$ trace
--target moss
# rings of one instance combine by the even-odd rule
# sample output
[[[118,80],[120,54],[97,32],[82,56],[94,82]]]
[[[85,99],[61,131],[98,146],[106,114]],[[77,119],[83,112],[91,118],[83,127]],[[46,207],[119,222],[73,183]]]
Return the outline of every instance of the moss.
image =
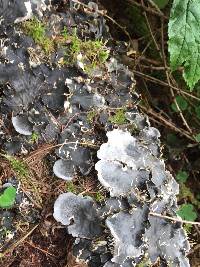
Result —
[[[15,158],[15,157],[8,155],[4,154],[0,154],[3,157],[8,161],[14,173],[18,175],[19,177],[23,178],[28,176],[29,174],[29,172],[27,164],[21,160]]]
[[[37,142],[39,138],[39,134],[35,132],[33,132],[31,136],[30,141],[32,143],[37,143]]]
[[[29,36],[33,38],[34,42],[40,46],[44,50],[45,54],[50,54],[54,49],[54,43],[53,39],[49,38],[46,34],[46,27],[44,23],[39,20],[35,17],[34,16],[31,20],[27,21],[22,24],[22,27],[25,33]]]
[[[6,155],[6,158],[9,162],[11,166],[11,167],[16,174],[21,177],[27,177],[29,174],[28,167],[24,161],[20,160],[8,155]]]
[[[115,115],[108,116],[110,117],[108,119],[111,123],[120,125],[126,123],[126,117],[125,115],[126,109],[124,108],[117,110],[115,114]]]
[[[71,192],[72,193],[77,194],[78,192],[76,185],[71,181],[66,183],[66,188],[67,192]]]
[[[72,34],[68,33],[67,29],[65,26],[62,32],[53,38],[49,38],[46,34],[46,25],[35,17],[30,20],[23,23],[22,27],[25,33],[29,36],[33,38],[34,42],[42,48],[46,55],[51,54],[54,50],[55,47],[60,47],[60,46],[64,48],[65,54],[64,58],[58,63],[61,65],[73,65],[77,62],[77,58],[81,53],[83,62],[86,74],[91,74],[93,70],[97,67],[101,67],[105,63],[109,56],[109,52],[105,45],[105,43],[101,40],[87,40],[83,41],[78,37],[76,28]]]
[[[81,53],[83,63],[87,62],[84,67],[87,74],[91,74],[92,70],[97,67],[101,67],[106,61],[108,59],[109,53],[108,49],[106,48],[105,43],[101,40],[86,40],[84,41],[79,38],[75,29],[72,35],[68,33],[66,27],[62,32],[62,37],[60,41],[64,46],[66,48],[65,55],[64,63],[67,65],[72,65],[76,63],[77,62],[77,58]]]
[[[180,186],[179,199],[183,199],[185,200],[187,199],[194,205],[198,208],[200,208],[200,201],[198,200],[190,189],[190,188],[187,187],[184,183],[180,183]]]
[[[87,121],[91,123],[93,123],[93,121],[96,115],[97,115],[97,111],[93,110],[92,110],[88,112],[87,115]]]
[[[136,266],[139,267],[148,267],[152,266],[151,261],[147,258],[146,257]]]
[[[101,202],[101,201],[105,200],[105,196],[100,192],[97,192],[95,195],[95,199],[97,202]]]

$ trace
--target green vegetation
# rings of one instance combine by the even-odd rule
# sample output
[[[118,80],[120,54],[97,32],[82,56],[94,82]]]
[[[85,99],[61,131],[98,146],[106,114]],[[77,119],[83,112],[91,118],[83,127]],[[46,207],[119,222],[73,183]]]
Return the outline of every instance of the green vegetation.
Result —
[[[194,205],[190,204],[183,204],[177,212],[178,215],[184,220],[190,221],[193,222],[197,219],[198,216],[196,211]],[[186,224],[185,227],[184,227],[187,232],[191,232],[190,231],[192,227],[192,225],[188,224]]]
[[[200,201],[196,198],[194,194],[186,184],[180,182],[180,189],[179,198],[180,200],[184,200],[189,202],[196,206],[198,208],[200,208]]]
[[[152,264],[150,260],[150,258],[149,260],[146,256],[137,266],[138,267],[148,267],[152,266]]]
[[[98,202],[100,202],[104,200],[105,198],[105,197],[101,192],[97,192],[95,195],[95,200]]]
[[[197,142],[200,143],[200,133],[194,136],[194,137]]]
[[[16,196],[16,189],[12,186],[8,187],[7,187],[0,196],[0,208],[10,208],[14,205]]]
[[[30,141],[32,143],[37,143],[39,138],[39,134],[35,132],[33,132],[31,136]]]
[[[176,99],[176,102],[180,109],[182,111],[186,110],[188,108],[188,104],[184,97],[183,97],[179,95],[180,96],[176,96],[175,101]],[[178,111],[177,107],[175,103],[172,103],[171,108],[172,106],[172,108],[175,112],[179,112]]]
[[[197,214],[195,210],[193,205],[191,204],[183,204],[182,206],[181,204],[181,208],[177,211],[177,214],[183,219],[189,221],[195,221],[197,217]]]
[[[54,51],[54,43],[53,39],[49,38],[46,34],[46,28],[45,24],[35,17],[32,18],[32,19],[23,23],[22,27],[27,35],[28,35],[33,38],[34,42],[40,46],[42,46],[41,47],[47,55]]]
[[[8,160],[10,164],[12,169],[13,169],[14,173],[16,173],[19,177],[24,178],[28,176],[29,174],[28,167],[25,162],[24,162],[21,160],[15,158],[9,155],[1,155],[3,156]]]
[[[91,123],[93,123],[94,119],[98,112],[96,110],[92,110],[88,112],[87,115],[87,121]]]
[[[176,177],[176,179],[180,182],[185,183],[187,181],[189,174],[185,171],[179,171]]]
[[[197,218],[197,214],[196,209],[200,208],[200,202],[195,196],[190,189],[186,184],[186,183],[188,179],[189,175],[186,171],[180,170],[177,175],[176,178],[179,182],[180,185],[179,200],[183,200],[188,202],[189,203],[182,204],[177,212],[178,215],[184,220],[191,221],[195,221]],[[186,232],[187,231],[191,231],[190,230],[192,226],[188,224],[185,227]]]
[[[71,181],[70,181],[66,183],[66,191],[69,192],[76,194],[78,193],[76,185],[73,185],[75,184]]]
[[[153,1],[158,7],[158,8],[162,9],[166,7],[166,6],[169,2],[169,0],[153,0]]]
[[[48,37],[46,33],[47,29],[45,24],[35,17],[30,20],[23,23],[22,27],[25,33],[29,36],[33,38],[34,42],[40,46],[43,50],[46,55],[50,55],[54,51],[55,47],[61,46],[65,49],[65,54],[64,58],[60,62],[61,65],[72,65],[76,63],[79,56],[79,61],[83,63],[84,70],[88,75],[92,75],[93,69],[101,67],[105,63],[108,58],[109,54],[109,50],[106,48],[105,43],[101,40],[82,40],[78,37],[76,28],[72,34],[68,33],[66,26],[61,33],[54,38]]]
[[[108,119],[111,123],[120,125],[126,123],[126,117],[125,115],[126,109],[124,108],[117,110],[115,114],[110,116],[109,117]]]
[[[199,58],[200,44],[200,37],[199,26],[198,22],[200,19],[200,1],[193,1],[185,0],[187,1],[179,0],[174,0],[173,5],[171,9],[168,31],[169,41],[170,64],[172,70],[176,70],[178,67],[183,66],[184,68],[183,76],[191,91],[195,85],[200,79],[200,62]]]
[[[66,28],[62,31],[62,35],[63,39],[62,42],[65,47],[66,47],[65,58],[63,63],[67,65],[71,65],[76,64],[78,55],[80,57],[80,61],[83,62],[83,63],[86,73],[91,74],[93,70],[97,67],[101,67],[106,61],[108,59],[109,53],[108,49],[106,48],[105,43],[101,40],[86,40],[84,41],[80,39],[77,35],[77,33],[75,29],[72,35],[68,33]]]

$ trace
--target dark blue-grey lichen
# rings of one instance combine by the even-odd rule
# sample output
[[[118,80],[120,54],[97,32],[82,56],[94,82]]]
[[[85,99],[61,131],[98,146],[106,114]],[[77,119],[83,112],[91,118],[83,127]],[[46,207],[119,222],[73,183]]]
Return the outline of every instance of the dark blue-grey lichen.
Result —
[[[68,1],[68,8],[63,12],[57,11],[54,1],[32,0],[22,2],[2,0],[0,8],[2,39],[0,53],[0,87],[2,96],[0,100],[2,118],[1,133],[1,144],[7,153],[12,154],[28,152],[32,149],[29,140],[31,133],[35,132],[40,136],[41,142],[57,142],[58,147],[56,151],[57,160],[54,165],[54,174],[65,180],[71,180],[77,173],[81,176],[90,174],[94,177],[94,164],[98,174],[96,178],[108,191],[106,197],[102,203],[96,203],[91,198],[79,196],[69,193],[61,194],[56,201],[54,207],[54,218],[65,225],[68,230],[76,239],[74,245],[74,254],[78,260],[82,260],[95,267],[130,267],[136,265],[147,255],[153,264],[159,257],[164,265],[184,267],[190,266],[186,257],[189,247],[189,243],[180,223],[173,223],[169,220],[153,217],[152,212],[176,217],[178,185],[170,173],[165,170],[165,165],[162,159],[160,149],[159,131],[149,125],[148,118],[138,112],[137,105],[138,95],[134,93],[135,80],[132,73],[113,56],[112,52],[102,68],[94,68],[90,76],[85,71],[86,63],[80,53],[73,66],[63,66],[59,64],[65,53],[63,47],[59,47],[53,52],[48,60],[40,57],[32,58],[42,51],[31,37],[26,35],[20,28],[19,23],[33,16],[37,16],[41,19],[43,15],[48,23],[47,36],[55,36],[66,27],[71,35],[76,27],[76,33],[79,39],[112,41],[108,28],[103,17],[98,10],[97,4],[86,0],[82,2],[88,4],[88,8],[84,8],[72,0]],[[109,115],[115,113],[119,108],[124,110],[126,124],[121,124],[118,128],[109,121]],[[88,114],[91,110],[95,113],[94,124],[88,120]],[[117,50],[113,53],[117,58],[117,51],[121,49],[113,44],[111,50],[108,46],[108,51]],[[97,146],[103,139],[104,143],[96,154]],[[9,132],[11,116],[14,131]],[[105,132],[108,140],[106,144]],[[95,156],[99,158],[98,163]]]
[[[102,231],[100,224],[100,221],[97,216],[95,205],[94,201],[90,197],[85,197],[77,196],[70,192],[64,193],[59,196],[56,201],[54,205],[54,215],[53,213],[55,219],[60,222],[64,225],[68,226],[68,233],[75,237],[88,238],[93,238],[100,235]]]

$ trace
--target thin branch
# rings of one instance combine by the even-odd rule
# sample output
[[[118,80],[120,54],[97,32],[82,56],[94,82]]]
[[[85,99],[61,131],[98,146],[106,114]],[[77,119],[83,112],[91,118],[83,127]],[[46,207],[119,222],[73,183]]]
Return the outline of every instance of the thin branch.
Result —
[[[162,85],[168,87],[170,87],[169,84],[156,78],[140,72],[135,70],[131,70],[133,71],[135,75],[142,77],[143,77],[147,80],[153,83]],[[200,101],[200,98],[199,98],[196,96],[187,92],[186,92],[179,88],[172,85],[171,84],[171,88],[172,88],[176,91],[180,92],[185,95],[198,101]]]
[[[162,47],[162,56],[165,68],[166,71],[165,71],[168,83],[170,87],[170,91],[174,102],[181,118],[184,124],[190,133],[192,134],[192,131],[185,118],[183,115],[183,114],[176,100],[174,92],[172,87],[171,84],[169,71],[167,67],[166,58],[164,48],[164,36],[163,23],[163,19],[161,19],[161,31]]]
[[[128,2],[131,4],[132,4],[146,11],[147,12],[160,17],[165,18],[163,19],[168,20],[169,18],[167,16],[163,15],[159,12],[155,11],[154,9],[144,6],[134,0],[125,0]]]
[[[187,255],[187,256],[193,254],[195,251],[200,249],[200,244],[198,244],[192,249],[191,249]]]
[[[163,19],[164,14],[163,13],[160,9],[156,3],[151,0],[148,0],[148,1],[157,11],[161,16]]]
[[[105,11],[97,10],[96,11],[97,13],[103,16],[109,20],[114,24],[118,26],[127,36],[131,44],[132,44],[132,39],[129,33],[126,29],[127,28],[120,25],[120,24],[111,17],[106,14]],[[73,0],[74,3],[77,3],[82,6],[88,9],[90,9],[87,4],[85,4],[77,0]]]
[[[0,253],[0,257],[2,258],[3,257],[10,252],[11,252],[19,245],[24,242],[27,237],[30,236],[39,225],[40,224],[36,224],[29,232],[20,239],[13,244],[4,251],[5,252]]]
[[[173,89],[171,84],[170,77],[167,64],[166,61],[165,53],[164,48],[164,39],[163,24],[163,20],[161,17],[161,28],[162,46],[161,44],[162,50],[160,50],[160,48],[152,31],[151,26],[148,19],[146,12],[145,10],[144,13],[144,14],[147,24],[149,30],[155,46],[159,54],[161,59],[162,59],[164,64],[167,81],[169,85],[171,95],[172,95],[173,100],[175,103],[176,107],[183,122],[183,123],[186,127],[190,133],[191,135],[192,133],[192,131],[187,122],[178,104],[177,103]],[[144,2],[145,1],[141,0],[143,6],[144,6]]]
[[[188,224],[200,226],[200,222],[194,222],[180,219],[168,216],[167,216],[160,214],[152,212],[149,213],[149,214],[155,217],[163,218],[164,219],[168,219],[172,221],[178,222],[186,224]]]
[[[46,255],[51,256],[49,257],[57,258],[57,256],[52,254],[49,252],[37,246],[33,243],[31,242],[25,241],[25,243],[29,245],[33,248],[38,250]]]
[[[156,118],[155,122],[157,122],[157,120],[163,121],[162,122],[164,125],[169,127],[176,132],[177,132],[182,135],[184,136],[191,141],[195,142],[196,143],[194,139],[191,137],[190,133],[189,133],[183,129],[179,127],[179,128],[167,119],[166,119],[162,116],[155,112],[151,109],[148,109],[143,106],[139,105],[140,109],[144,111],[146,115],[147,114],[150,115]]]

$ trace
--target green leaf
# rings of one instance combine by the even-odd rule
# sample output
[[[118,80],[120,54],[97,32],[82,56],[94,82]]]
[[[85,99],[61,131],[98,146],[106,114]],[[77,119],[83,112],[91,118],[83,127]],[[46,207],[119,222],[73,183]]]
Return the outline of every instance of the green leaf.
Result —
[[[186,171],[179,171],[176,177],[176,179],[180,182],[181,182],[185,183],[187,180],[189,175],[188,174]]]
[[[181,96],[178,96],[175,98],[178,105],[180,109],[181,110],[183,111],[187,109],[188,108],[188,104],[186,100]],[[176,112],[178,112],[178,110],[175,103],[172,103],[171,108],[172,106],[172,109]]]
[[[200,133],[195,136],[194,137],[197,142],[200,142]]]
[[[191,204],[184,204],[180,206],[182,207],[177,211],[177,214],[184,220],[191,221],[195,221],[197,217],[197,214],[195,210],[194,211],[194,206]]]
[[[0,208],[9,208],[13,206],[15,202],[16,193],[16,189],[12,186],[11,186],[7,188],[6,188],[3,193],[4,194],[0,195]]]
[[[200,15],[200,0],[174,0],[171,10],[170,18],[168,26],[168,30],[169,42],[170,63],[172,70],[176,70],[179,66],[184,65],[184,71],[183,76],[191,91],[200,78]]]
[[[169,0],[153,0],[154,3],[161,9],[165,8],[165,7],[169,2]]]

